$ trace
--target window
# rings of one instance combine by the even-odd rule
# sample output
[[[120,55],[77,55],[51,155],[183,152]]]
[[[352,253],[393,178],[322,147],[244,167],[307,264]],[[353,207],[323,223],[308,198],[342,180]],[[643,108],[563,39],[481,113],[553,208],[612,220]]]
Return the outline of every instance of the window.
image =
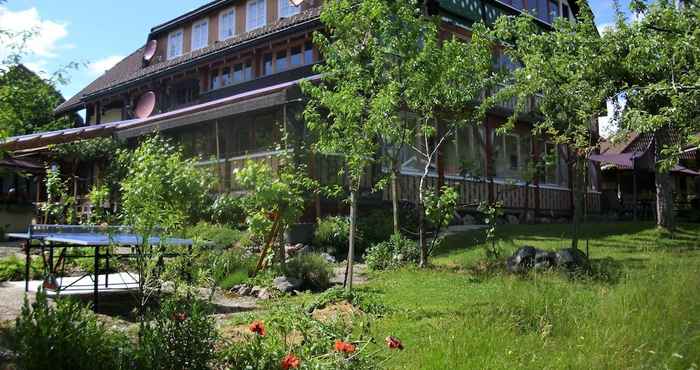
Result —
[[[223,11],[220,15],[219,22],[219,40],[222,41],[232,37],[235,35],[235,9],[231,8]]]
[[[246,8],[247,8],[246,21],[246,30],[249,31],[265,26],[266,22],[266,0],[248,0]]]
[[[184,31],[181,29],[176,31],[171,32],[168,37],[168,60],[182,55],[183,51],[183,39]]]
[[[231,84],[231,72],[230,74],[231,69],[228,67],[226,67],[222,69],[221,80],[221,85],[223,86],[227,86]]]
[[[263,55],[262,66],[262,74],[263,76],[267,76],[273,74],[273,57],[271,53],[270,53]]]
[[[483,161],[484,157],[481,152],[482,146],[478,140],[477,128],[470,126],[458,129],[450,145],[445,145],[444,152],[445,159],[446,173],[451,175],[476,177],[483,176]]]
[[[276,73],[282,72],[282,71],[286,70],[288,66],[287,55],[287,51],[285,50],[277,52],[275,66],[276,64]]]
[[[299,13],[300,11],[300,6],[294,6],[291,2],[290,0],[278,0],[279,8],[279,18],[285,18],[290,17]]]
[[[302,50],[300,46],[295,47],[291,48],[290,59],[290,65],[293,67],[298,66],[302,64],[302,54],[301,50]]]
[[[192,33],[192,51],[200,49],[206,47],[208,44],[208,37],[209,23],[206,19],[197,22],[193,24]]]
[[[313,43],[309,42],[306,42],[304,46],[304,64],[308,65],[314,63]]]
[[[212,90],[215,89],[222,87],[221,80],[218,69],[216,69],[211,71],[211,83],[210,87]]]
[[[550,23],[553,23],[556,18],[559,17],[559,8],[558,3],[559,2],[550,0],[549,6],[549,19]]]

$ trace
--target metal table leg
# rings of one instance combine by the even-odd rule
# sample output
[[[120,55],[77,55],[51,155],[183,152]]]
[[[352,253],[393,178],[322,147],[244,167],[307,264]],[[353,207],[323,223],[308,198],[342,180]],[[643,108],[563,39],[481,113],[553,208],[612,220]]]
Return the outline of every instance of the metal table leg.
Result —
[[[96,313],[98,310],[98,291],[99,269],[99,246],[95,246],[94,263],[94,285],[93,290],[94,288],[93,295],[93,309]]]

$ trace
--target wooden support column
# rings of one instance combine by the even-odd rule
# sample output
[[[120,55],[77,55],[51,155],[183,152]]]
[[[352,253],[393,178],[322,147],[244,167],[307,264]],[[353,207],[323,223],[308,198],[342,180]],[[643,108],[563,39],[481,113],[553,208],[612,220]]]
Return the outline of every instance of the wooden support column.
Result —
[[[222,171],[222,163],[220,162],[222,158],[221,153],[221,148],[219,124],[219,120],[218,119],[214,121],[215,129],[216,151],[216,157],[217,161],[216,163],[218,178],[218,189],[220,193],[224,192],[224,177]]]
[[[99,102],[99,101],[95,103],[95,124],[101,124],[102,115],[101,102]]]
[[[495,197],[494,191],[493,170],[492,146],[493,144],[491,138],[491,131],[492,129],[489,123],[488,117],[484,124],[484,138],[485,150],[486,162],[484,172],[488,182],[488,202],[492,204],[494,203]]]

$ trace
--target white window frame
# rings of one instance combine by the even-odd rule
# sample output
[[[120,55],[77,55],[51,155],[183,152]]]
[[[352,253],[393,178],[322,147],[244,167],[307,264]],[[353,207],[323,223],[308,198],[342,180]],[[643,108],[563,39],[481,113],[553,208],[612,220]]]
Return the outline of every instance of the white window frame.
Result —
[[[228,8],[224,10],[219,14],[219,41],[223,41],[230,38],[234,37],[236,34],[236,8]],[[227,30],[224,26],[224,17],[229,14],[231,14],[232,20],[231,25],[226,25],[231,27],[231,36],[223,34]]]
[[[248,0],[246,3],[246,32],[263,27],[267,24],[267,0]],[[262,10],[262,16],[256,13],[257,17],[256,19],[252,19],[250,10],[252,4],[262,4],[262,9],[258,8],[258,11]],[[260,23],[257,22],[260,21]]]
[[[199,50],[208,46],[209,40],[209,18],[205,18],[192,23],[191,42],[191,51]],[[196,34],[197,29],[202,29],[200,28],[204,27],[204,34],[200,35]],[[198,41],[203,41],[202,45],[197,44]],[[204,40],[199,40],[199,36],[204,37]]]
[[[295,6],[291,4],[290,0],[278,0],[278,19],[287,18],[291,17],[300,13],[301,9],[301,6]]]
[[[180,28],[180,29],[173,31],[168,34],[167,53],[167,59],[173,59],[183,55],[184,51],[184,29]],[[179,33],[179,49],[177,54],[173,54],[173,44],[172,40],[174,36]]]

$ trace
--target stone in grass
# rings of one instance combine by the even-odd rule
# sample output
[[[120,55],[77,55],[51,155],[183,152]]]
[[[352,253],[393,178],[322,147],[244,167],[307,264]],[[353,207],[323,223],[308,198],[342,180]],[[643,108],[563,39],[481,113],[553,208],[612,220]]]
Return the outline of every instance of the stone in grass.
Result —
[[[325,252],[321,253],[320,256],[324,258],[328,263],[336,263],[336,258],[331,255]]]
[[[588,267],[589,263],[588,258],[584,252],[579,249],[573,248],[567,248],[556,252],[555,258],[555,262],[557,266],[561,268],[565,268],[569,270],[574,270]]]
[[[529,246],[523,246],[516,251],[513,255],[507,259],[506,265],[509,272],[516,273],[520,273],[526,271],[534,265],[535,257],[538,251],[536,248]]]
[[[257,298],[262,300],[266,300],[271,298],[271,294],[267,288],[261,288],[257,295]]]
[[[242,285],[238,291],[238,294],[241,296],[247,296],[251,294],[251,287],[246,285]]]
[[[290,277],[281,276],[273,279],[273,284],[276,289],[284,293],[289,293],[300,289],[302,285],[302,281],[298,279]]]
[[[544,270],[549,269],[556,266],[556,253],[542,250],[537,250],[534,259],[534,263],[532,267],[536,270]]]

